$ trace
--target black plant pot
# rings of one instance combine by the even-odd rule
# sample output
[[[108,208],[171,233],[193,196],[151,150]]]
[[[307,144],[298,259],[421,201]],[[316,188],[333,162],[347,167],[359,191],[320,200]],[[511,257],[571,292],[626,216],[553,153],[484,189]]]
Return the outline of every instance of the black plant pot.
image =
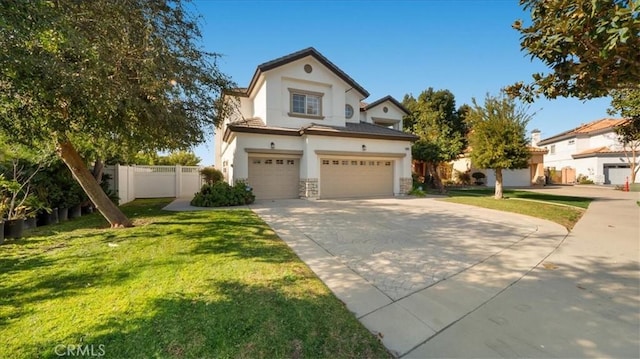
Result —
[[[4,241],[4,222],[2,218],[0,218],[0,243],[1,245]]]
[[[58,218],[59,222],[67,221],[68,219],[68,213],[69,209],[67,208],[59,208],[58,211]]]
[[[82,215],[82,208],[80,204],[78,204],[70,208],[69,209],[68,218],[71,219],[79,217]]]
[[[24,226],[25,229],[36,228],[37,226],[37,218],[35,217],[29,217],[25,219]]]
[[[23,234],[24,224],[24,218],[19,218],[21,219],[17,219],[7,220],[4,224],[4,238],[21,238]]]
[[[37,226],[44,226],[58,223],[58,217],[57,208],[53,208],[51,213],[43,212],[42,212],[38,215],[37,222]]]

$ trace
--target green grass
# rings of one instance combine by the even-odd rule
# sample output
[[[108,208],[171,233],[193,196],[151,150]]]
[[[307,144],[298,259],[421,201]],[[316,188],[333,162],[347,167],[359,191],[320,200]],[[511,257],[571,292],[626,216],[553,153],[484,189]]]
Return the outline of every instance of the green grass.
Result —
[[[557,195],[519,190],[514,190],[506,189],[503,193],[505,198],[515,198],[535,201],[539,201],[578,207],[586,210],[593,199],[584,197],[568,196]],[[493,196],[494,192],[494,188],[483,188],[481,189],[461,189],[449,190],[449,194],[456,197],[465,196]]]
[[[106,358],[176,358],[277,357],[306,358],[329,357],[376,358],[389,356],[377,339],[367,331],[329,290],[261,220],[249,210],[205,211],[174,213],[160,210],[169,200],[139,200],[122,208],[137,227],[110,231],[100,216],[95,214],[54,226],[42,227],[27,232],[27,237],[0,245],[0,358],[58,358],[57,353],[72,345],[93,346],[94,353],[104,353]]]
[[[450,197],[446,201],[521,214],[552,221],[560,224],[571,230],[582,216],[592,199],[581,197],[562,196],[516,190],[505,190],[505,199],[501,200],[497,200],[493,198],[493,189],[471,189],[467,190],[449,190]]]

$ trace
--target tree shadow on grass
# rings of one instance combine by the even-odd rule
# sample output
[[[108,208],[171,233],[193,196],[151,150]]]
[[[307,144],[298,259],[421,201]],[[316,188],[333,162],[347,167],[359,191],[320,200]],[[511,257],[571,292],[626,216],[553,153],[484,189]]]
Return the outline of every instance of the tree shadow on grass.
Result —
[[[362,358],[390,357],[374,336],[361,326],[339,301],[326,290],[305,290],[307,281],[312,279],[302,277],[277,280],[265,285],[250,285],[236,281],[212,282],[206,293],[188,294],[172,293],[163,298],[153,299],[144,315],[134,318],[120,317],[105,321],[96,326],[61,338],[55,342],[42,342],[26,350],[37,353],[44,358],[56,358],[55,346],[60,344],[104,345],[105,357],[122,358],[142,358],[155,357],[178,358],[216,358],[220,357],[269,358],[317,358],[321,357]]]

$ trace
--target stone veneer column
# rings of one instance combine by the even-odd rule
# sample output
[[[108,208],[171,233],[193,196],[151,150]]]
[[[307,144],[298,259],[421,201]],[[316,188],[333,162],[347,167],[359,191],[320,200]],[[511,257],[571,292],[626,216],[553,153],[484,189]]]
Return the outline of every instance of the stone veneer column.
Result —
[[[402,177],[400,179],[400,195],[405,195],[409,193],[412,189],[412,187],[413,183],[412,178]]]
[[[299,184],[299,192],[300,198],[305,199],[318,199],[318,178],[309,178],[307,179],[300,179]]]

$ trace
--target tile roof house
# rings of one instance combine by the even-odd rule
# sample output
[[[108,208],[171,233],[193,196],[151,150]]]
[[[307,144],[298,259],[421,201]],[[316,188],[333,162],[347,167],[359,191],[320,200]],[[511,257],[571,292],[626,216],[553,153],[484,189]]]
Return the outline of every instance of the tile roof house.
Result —
[[[253,188],[257,199],[305,198],[309,199],[372,196],[386,196],[406,194],[411,188],[411,144],[417,137],[401,131],[403,116],[409,112],[396,100],[389,95],[366,105],[362,101],[370,95],[362,86],[313,48],[308,48],[258,65],[248,87],[235,90],[226,94],[229,99],[235,100],[238,105],[234,114],[226,119],[216,134],[216,164],[223,172],[227,182],[245,181]]]
[[[529,151],[531,156],[528,162],[528,167],[523,169],[505,170],[502,171],[503,179],[503,186],[508,187],[526,187],[544,183],[544,174],[543,157],[546,152],[544,148],[529,146]],[[483,182],[486,186],[495,187],[495,171],[490,169],[480,169],[475,167],[471,160],[470,153],[472,149],[470,146],[459,158],[451,162],[453,170],[461,172],[471,171],[471,173],[478,172],[484,173],[486,177]],[[535,137],[536,130],[532,131]]]
[[[629,174],[629,165],[624,154],[623,147],[615,133],[615,128],[628,121],[628,119],[603,118],[577,127],[542,140],[537,141],[537,146],[547,149],[548,153],[544,155],[544,166],[558,171],[565,169],[575,172],[576,177],[581,175],[601,184],[623,184]]]

